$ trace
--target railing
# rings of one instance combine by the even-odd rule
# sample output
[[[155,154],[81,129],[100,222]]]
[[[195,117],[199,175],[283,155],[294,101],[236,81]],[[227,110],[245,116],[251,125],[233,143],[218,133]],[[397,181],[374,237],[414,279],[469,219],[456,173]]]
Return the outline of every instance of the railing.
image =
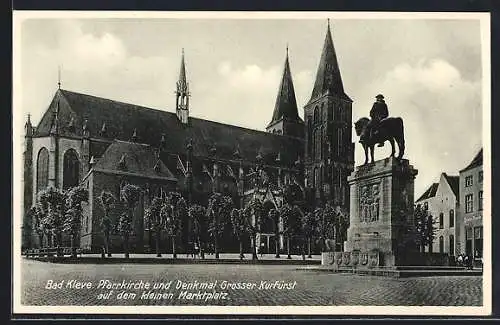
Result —
[[[47,248],[43,248],[29,249],[24,252],[23,255],[29,258],[38,257],[46,257],[61,256],[72,255],[73,248],[69,247],[45,247]],[[82,248],[76,248],[76,253],[81,257],[83,253],[87,252],[88,251]]]

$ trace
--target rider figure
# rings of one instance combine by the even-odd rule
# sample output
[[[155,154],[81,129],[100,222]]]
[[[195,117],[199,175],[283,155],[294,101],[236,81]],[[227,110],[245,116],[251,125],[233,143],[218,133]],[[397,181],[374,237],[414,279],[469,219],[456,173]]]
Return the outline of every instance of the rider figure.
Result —
[[[371,117],[370,126],[370,131],[372,137],[377,131],[377,129],[381,120],[388,117],[388,108],[384,100],[384,95],[380,94],[376,96],[376,101],[373,105],[370,111],[370,119]],[[383,141],[378,144],[378,147],[382,147],[384,146],[384,142]]]

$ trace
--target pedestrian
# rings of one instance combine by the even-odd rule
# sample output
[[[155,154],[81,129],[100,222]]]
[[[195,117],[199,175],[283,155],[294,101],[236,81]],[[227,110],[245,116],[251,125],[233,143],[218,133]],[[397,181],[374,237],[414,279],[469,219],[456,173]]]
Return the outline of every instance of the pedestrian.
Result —
[[[459,256],[458,254],[457,261],[458,266],[463,266],[463,257],[461,253]]]
[[[262,257],[264,252],[265,244],[263,243],[262,242],[259,249],[260,251],[260,256]]]

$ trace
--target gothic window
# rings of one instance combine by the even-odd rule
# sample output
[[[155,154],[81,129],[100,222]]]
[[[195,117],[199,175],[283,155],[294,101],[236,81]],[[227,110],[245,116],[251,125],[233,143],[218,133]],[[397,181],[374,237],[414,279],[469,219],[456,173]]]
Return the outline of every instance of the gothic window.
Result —
[[[311,156],[312,150],[313,139],[312,126],[311,117],[308,117],[307,122],[307,137],[308,142],[307,144],[308,152]]]
[[[454,211],[452,208],[449,212],[449,226],[450,228],[454,227]]]
[[[319,112],[319,108],[316,106],[314,110],[313,118],[314,120],[314,124],[316,125],[320,122],[319,119],[320,119]]]
[[[439,251],[440,253],[444,253],[444,240],[443,236],[440,236],[439,239]]]
[[[342,129],[339,128],[337,131],[337,155],[340,156],[342,155]]]
[[[318,168],[315,168],[314,171],[314,182],[313,187],[315,188],[319,186],[320,186],[320,177]]]
[[[70,149],[65,152],[63,160],[63,189],[70,188],[79,185],[79,177],[80,165],[78,157],[76,152],[74,149]]]
[[[39,151],[37,161],[37,186],[36,191],[38,192],[44,189],[48,186],[49,164],[49,153],[47,149],[43,148]]]
[[[454,235],[450,235],[449,238],[449,254],[452,256],[456,255],[455,254],[455,244]]]

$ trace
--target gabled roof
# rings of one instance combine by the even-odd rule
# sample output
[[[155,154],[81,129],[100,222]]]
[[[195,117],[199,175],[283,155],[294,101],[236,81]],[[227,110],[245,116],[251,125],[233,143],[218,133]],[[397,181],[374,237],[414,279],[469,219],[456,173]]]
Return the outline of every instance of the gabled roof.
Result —
[[[52,102],[36,129],[35,137],[48,136],[51,128],[55,110],[59,103],[59,135],[82,136],[82,129],[85,119],[91,137],[113,140],[119,140],[130,141],[135,129],[137,133],[137,142],[146,143],[154,147],[158,147],[163,133],[165,137],[165,151],[184,155],[186,151],[186,145],[191,138],[194,156],[211,157],[211,147],[216,147],[216,154],[218,159],[234,159],[234,153],[238,147],[242,159],[249,162],[255,162],[257,154],[261,152],[263,162],[274,166],[277,153],[281,152],[281,165],[291,165],[299,156],[303,157],[304,140],[296,138],[224,124],[202,119],[190,117],[188,125],[182,124],[174,113],[116,101],[103,98],[60,89],[56,93]],[[104,122],[106,126],[105,134],[100,134]],[[69,125],[72,118],[74,129],[70,129]]]
[[[445,173],[443,173],[444,176],[446,180],[450,186],[457,199],[459,198],[459,176],[450,176]]]
[[[433,183],[416,201],[417,202],[434,197],[435,197],[438,187],[439,184],[437,183]]]
[[[157,156],[154,148],[148,145],[136,143],[120,141],[114,141],[107,149],[102,156],[93,167],[93,170],[109,173],[114,173],[132,175],[142,177],[178,181],[174,175]]]
[[[482,165],[483,163],[483,148],[481,148],[469,165],[460,171],[461,172],[477,167]]]
[[[343,99],[350,101],[352,101],[345,93],[335,50],[331,34],[329,22],[328,24],[327,31],[323,49],[321,57],[316,76],[316,79],[309,103],[326,94],[338,95]]]
[[[278,121],[282,119],[286,120],[295,121],[301,121],[300,116],[299,118],[295,92],[290,69],[288,53],[288,48],[287,52],[284,68],[282,79],[280,84],[278,93],[273,114],[270,124]]]

